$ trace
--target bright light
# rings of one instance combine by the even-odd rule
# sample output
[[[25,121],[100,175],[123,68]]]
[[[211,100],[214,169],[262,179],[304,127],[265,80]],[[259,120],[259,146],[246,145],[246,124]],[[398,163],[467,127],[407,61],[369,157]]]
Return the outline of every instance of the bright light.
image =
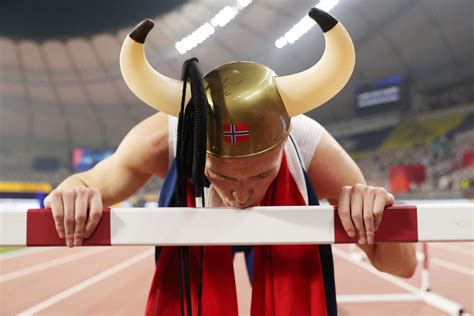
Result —
[[[187,51],[182,42],[183,41],[178,41],[180,42],[176,42],[175,47],[178,51],[181,54],[187,53],[185,52]]]
[[[324,11],[329,12],[339,3],[339,0],[322,0],[315,7]]]
[[[281,48],[285,46],[286,44],[287,46],[288,40],[287,42],[286,38],[283,37],[275,41],[275,46],[279,48]]]
[[[225,26],[228,22],[234,18],[238,12],[238,9],[234,8],[229,7],[231,6],[227,6],[223,9],[211,19],[211,25],[215,27],[219,26],[221,27]]]
[[[238,4],[241,8],[245,8],[247,6],[253,1],[251,0],[238,0]]]
[[[194,32],[175,44],[175,48],[177,49],[180,54],[183,54],[195,47],[206,39],[216,31],[209,23],[205,23],[197,29]]]
[[[175,47],[180,54],[184,54],[203,42],[211,35],[215,32],[215,28],[219,27],[223,27],[231,21],[239,12],[241,10],[249,5],[253,1],[249,0],[238,0],[236,6],[232,7],[230,6],[226,6],[215,15],[210,21],[205,23],[198,28],[189,35],[179,41],[175,43]]]
[[[292,44],[311,29],[316,23],[307,15],[304,17],[287,32],[281,37],[275,41],[275,46],[278,48],[282,48],[288,44]],[[315,7],[324,11],[329,12],[339,3],[339,0],[321,0]]]

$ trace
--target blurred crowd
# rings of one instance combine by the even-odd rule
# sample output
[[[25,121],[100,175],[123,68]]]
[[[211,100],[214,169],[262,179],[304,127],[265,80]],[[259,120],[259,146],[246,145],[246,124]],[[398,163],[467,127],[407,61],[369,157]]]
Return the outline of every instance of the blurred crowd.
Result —
[[[426,144],[419,144],[403,148],[391,149],[378,149],[372,152],[366,154],[356,159],[356,161],[361,169],[369,184],[379,186],[390,188],[390,171],[391,167],[399,165],[421,165],[425,167],[426,180],[420,183],[412,182],[410,185],[410,190],[414,195],[415,198],[422,198],[429,194],[442,193],[448,197],[451,192],[452,197],[472,197],[474,188],[474,166],[464,165],[463,157],[466,152],[474,151],[474,129],[457,134],[451,138],[443,136],[432,143]]]
[[[422,141],[417,144],[388,148],[384,146],[378,145],[377,149],[355,154],[353,157],[361,169],[368,183],[375,186],[381,186],[391,190],[390,170],[395,166],[404,165],[424,165],[425,173],[424,182],[411,182],[409,186],[410,199],[457,198],[474,198],[474,161],[467,165],[463,160],[465,153],[474,152],[474,126],[449,136],[444,135],[433,141]],[[62,164],[55,170],[47,171],[38,170],[31,167],[35,156],[26,152],[18,153],[0,152],[0,181],[23,182],[48,182],[54,187],[72,173],[70,165]],[[133,205],[143,205],[147,202],[155,203],[162,185],[162,180],[154,176],[129,202]]]

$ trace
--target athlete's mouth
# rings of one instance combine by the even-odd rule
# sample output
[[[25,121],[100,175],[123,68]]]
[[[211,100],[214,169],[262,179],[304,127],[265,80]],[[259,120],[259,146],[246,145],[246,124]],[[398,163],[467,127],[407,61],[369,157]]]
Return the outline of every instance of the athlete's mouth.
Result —
[[[233,207],[243,209],[248,208],[254,206],[252,205],[254,204],[249,201],[244,202],[246,203],[241,203],[226,201],[226,205],[230,207]]]

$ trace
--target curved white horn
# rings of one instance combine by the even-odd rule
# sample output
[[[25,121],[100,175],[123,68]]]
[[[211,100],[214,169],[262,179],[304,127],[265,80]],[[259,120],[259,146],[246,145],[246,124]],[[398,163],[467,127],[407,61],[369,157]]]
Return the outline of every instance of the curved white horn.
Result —
[[[277,87],[289,115],[293,116],[310,111],[326,102],[336,95],[347,83],[353,71],[355,64],[355,50],[351,39],[344,26],[333,17],[327,13],[316,8],[312,8],[308,15],[319,24],[324,33],[326,45],[324,53],[320,60],[312,67],[304,71],[290,75],[276,78]]]
[[[147,104],[158,110],[174,116],[178,116],[180,111],[183,82],[180,80],[173,79],[163,75],[153,69],[146,59],[144,48],[144,43],[147,35],[154,25],[152,19],[145,19],[136,26],[127,36],[122,46],[120,54],[120,67],[123,78],[130,89],[137,97]],[[190,98],[190,89],[188,83],[185,105]]]

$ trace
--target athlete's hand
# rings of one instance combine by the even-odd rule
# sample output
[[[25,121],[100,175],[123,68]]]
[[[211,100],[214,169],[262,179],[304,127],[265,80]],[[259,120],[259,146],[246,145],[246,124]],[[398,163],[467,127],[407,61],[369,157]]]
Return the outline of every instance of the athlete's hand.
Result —
[[[54,219],[57,232],[61,239],[66,238],[66,243],[68,247],[81,246],[84,238],[89,238],[96,228],[102,215],[103,206],[100,191],[94,188],[88,188],[82,185],[67,189],[57,189],[51,192],[46,198],[44,202],[45,207],[51,209]]]
[[[355,237],[357,232],[359,244],[373,244],[375,231],[377,231],[380,225],[385,207],[393,205],[394,201],[394,196],[383,188],[379,187],[374,187],[361,184],[357,184],[353,186],[344,186],[340,194],[338,202],[338,213],[345,230],[350,238]]]

